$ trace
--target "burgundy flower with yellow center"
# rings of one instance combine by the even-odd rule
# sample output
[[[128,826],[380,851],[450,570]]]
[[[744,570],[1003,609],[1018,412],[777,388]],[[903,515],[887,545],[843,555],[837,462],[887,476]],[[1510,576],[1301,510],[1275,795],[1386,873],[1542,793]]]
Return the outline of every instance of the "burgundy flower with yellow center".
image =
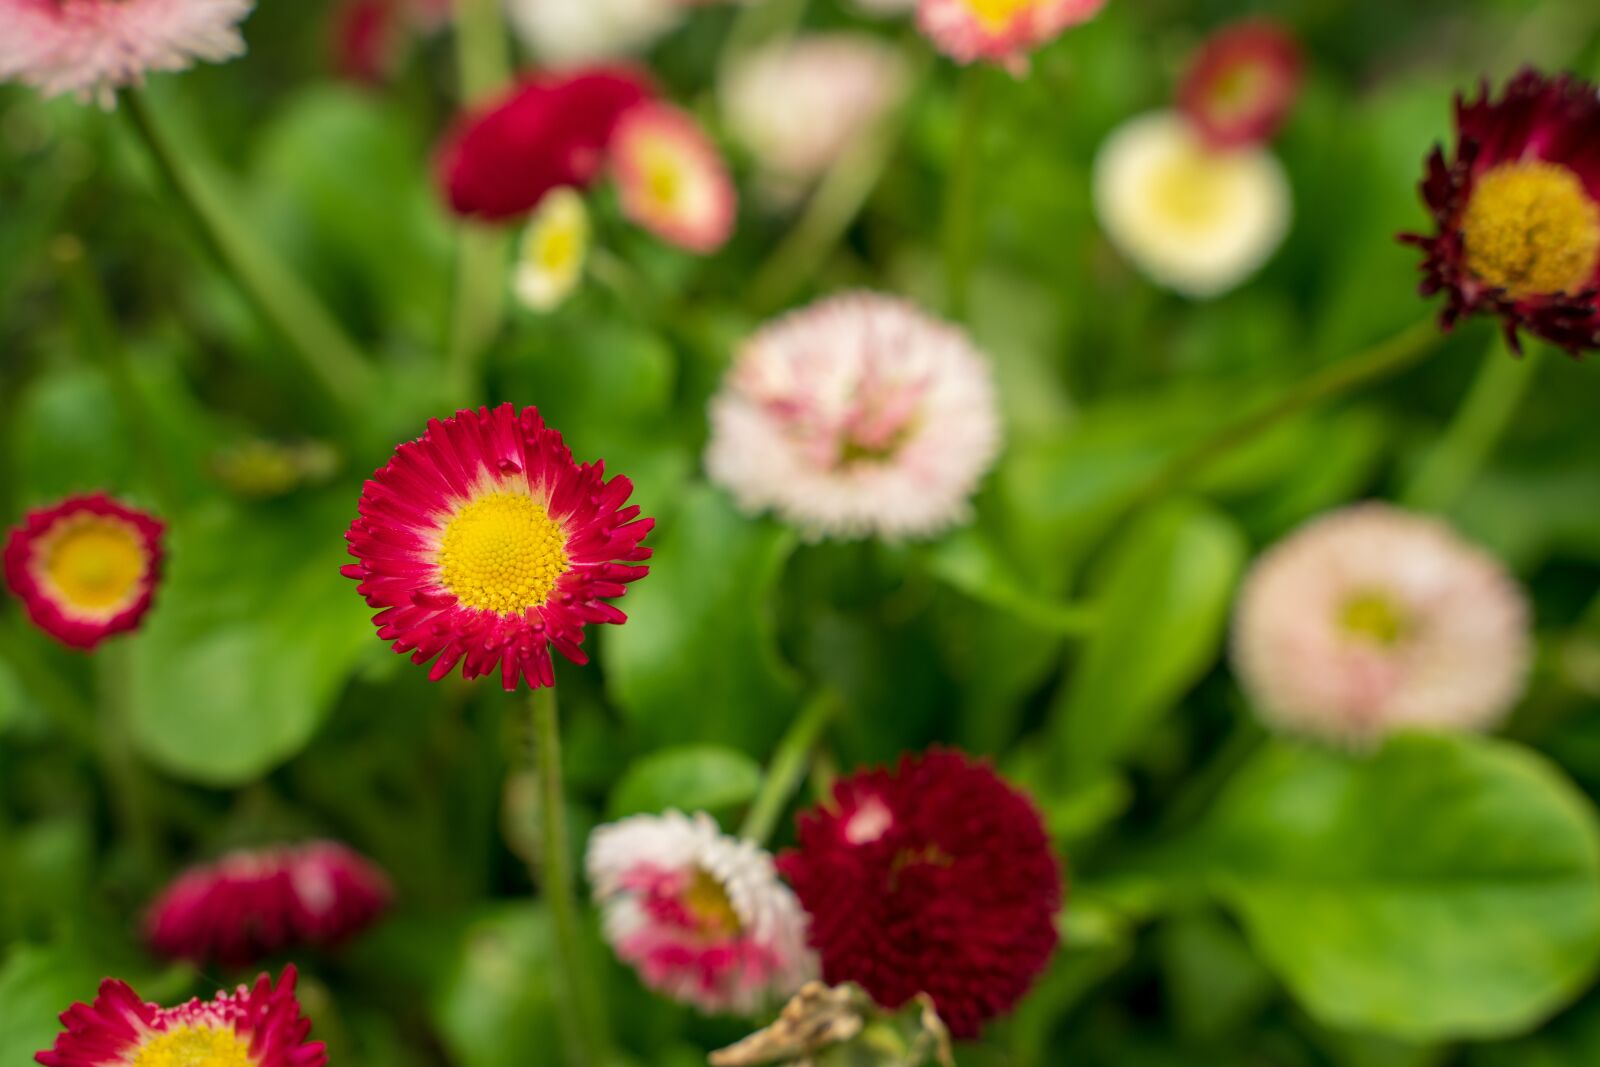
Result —
[[[884,1008],[897,1009],[921,993],[929,994],[953,1036],[974,1038],[985,1021],[1010,1011],[1046,966],[1057,945],[1056,917],[1062,903],[1062,877],[1034,802],[999,778],[990,767],[957,751],[936,749],[920,756],[904,756],[896,770],[866,770],[836,783],[831,802],[800,815],[797,849],[782,856],[778,864],[810,916],[809,939],[819,954],[827,983],[857,982]]]
[[[1521,328],[1577,355],[1600,346],[1600,104],[1595,85],[1567,75],[1548,79],[1530,68],[1512,79],[1499,99],[1492,99],[1486,83],[1475,101],[1456,100],[1457,147],[1451,159],[1437,147],[1428,162],[1421,193],[1437,224],[1437,234],[1404,234],[1401,239],[1424,249],[1422,293],[1445,293],[1442,323],[1448,330],[1459,318],[1481,312],[1500,316],[1511,347],[1520,350],[1517,334]]]
[[[633,485],[625,476],[605,478],[602,462],[577,464],[557,431],[546,426],[534,407],[517,410],[509,403],[432,421],[423,437],[399,446],[390,461],[367,482],[346,540],[358,562],[342,568],[371,606],[382,609],[374,618],[380,635],[419,664],[434,661],[429,677],[441,680],[459,663],[467,679],[499,670],[504,688],[514,691],[521,678],[534,688],[554,685],[550,646],[580,665],[588,659],[580,648],[586,623],[622,623],[627,617],[608,601],[623,596],[627,584],[645,575],[650,549],[639,545],[655,522],[626,504]]]
[[[136,628],[151,604],[163,563],[162,522],[100,493],[71,497],[54,506],[30,512],[8,537],[3,552],[5,582],[38,627],[69,646],[89,650],[109,636]]]
[[[1266,142],[1277,132],[1290,111],[1300,85],[1303,59],[1295,37],[1277,23],[1263,19],[1250,19],[1225,27],[1208,38],[1194,59],[1178,91],[1178,106],[1210,148],[1223,149]]]
[[[296,971],[290,966],[276,984],[264,973],[252,987],[243,986],[203,1002],[197,999],[172,1009],[143,1001],[124,981],[108,979],[101,986],[93,1005],[78,1003],[60,1017],[66,1030],[57,1037],[52,1049],[38,1053],[35,1058],[43,1067],[324,1067],[328,1060],[323,1043],[306,1041],[312,1024],[303,1016],[294,992]]]

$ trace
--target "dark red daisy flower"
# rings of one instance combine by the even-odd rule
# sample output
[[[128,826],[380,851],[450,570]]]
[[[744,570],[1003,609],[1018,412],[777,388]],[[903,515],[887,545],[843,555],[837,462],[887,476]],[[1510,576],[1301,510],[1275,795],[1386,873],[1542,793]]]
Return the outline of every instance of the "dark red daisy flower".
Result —
[[[897,1009],[921,992],[929,993],[954,1036],[974,1038],[985,1021],[1011,1010],[1046,966],[1058,942],[1055,922],[1063,897],[1062,879],[1039,814],[1031,800],[1001,780],[988,765],[956,751],[935,749],[922,756],[904,756],[894,773],[882,768],[860,772],[836,784],[831,802],[800,816],[797,849],[781,856],[780,867],[811,917],[809,940],[820,956],[826,982],[857,982],[887,1009]]]
[[[392,75],[404,42],[397,0],[344,0],[330,15],[331,49],[334,69],[342,78],[370,85],[380,85]]]
[[[499,671],[505,690],[514,690],[522,679],[535,688],[554,685],[551,646],[577,664],[588,661],[580,646],[588,624],[625,622],[625,614],[608,601],[622,597],[628,584],[646,575],[651,550],[640,544],[655,522],[627,503],[633,484],[624,476],[605,477],[603,463],[577,463],[557,430],[547,427],[533,406],[518,411],[509,402],[495,409],[462,410],[449,420],[431,422],[422,438],[399,445],[390,461],[367,481],[347,537],[350,553],[361,561],[342,568],[371,606],[382,609],[374,618],[380,636],[420,664],[434,660],[430,677],[441,680],[459,663],[467,679]]]
[[[1293,105],[1301,81],[1303,58],[1298,42],[1287,29],[1268,19],[1251,19],[1222,28],[1207,39],[1192,62],[1178,90],[1178,105],[1206,142],[1214,148],[1229,148],[1265,142],[1278,131]]]
[[[653,95],[645,77],[628,69],[597,68],[530,79],[492,103],[463,117],[446,138],[439,155],[438,177],[450,206],[457,214],[495,221],[516,218],[532,210],[550,190],[560,187],[585,188],[599,176],[613,131],[626,111]]]
[[[1595,85],[1567,75],[1549,79],[1528,68],[1513,78],[1496,101],[1486,81],[1473,102],[1457,96],[1455,114],[1458,138],[1453,158],[1437,146],[1428,161],[1421,194],[1437,225],[1436,234],[1403,234],[1401,239],[1424,249],[1422,294],[1445,293],[1441,323],[1447,330],[1464,316],[1482,312],[1499,316],[1512,347],[1520,351],[1517,333],[1522,328],[1576,355],[1600,347],[1600,101]]]
[[[393,895],[385,873],[342,843],[315,841],[295,846],[233,852],[214,863],[189,869],[160,894],[145,916],[147,942],[160,955],[202,963],[217,962],[237,968],[287,948],[303,945],[324,947],[338,944],[373,923],[387,908]]]

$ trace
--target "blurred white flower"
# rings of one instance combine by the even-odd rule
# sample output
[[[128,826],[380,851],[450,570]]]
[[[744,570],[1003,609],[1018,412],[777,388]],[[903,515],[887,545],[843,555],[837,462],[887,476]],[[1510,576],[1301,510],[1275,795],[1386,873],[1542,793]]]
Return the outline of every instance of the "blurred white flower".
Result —
[[[645,50],[684,21],[687,5],[677,0],[506,0],[506,8],[514,30],[526,49],[545,67],[566,67],[633,55]]]
[[[1522,694],[1531,653],[1527,604],[1521,590],[1499,562],[1437,520],[1371,502],[1315,519],[1262,555],[1245,582],[1235,616],[1232,651],[1235,668],[1261,716],[1284,730],[1347,743],[1367,743],[1400,728],[1488,729],[1500,720]]]
[[[771,856],[755,843],[722,834],[710,816],[669,811],[661,815],[637,815],[595,829],[588,842],[586,864],[594,899],[601,909],[605,937],[621,959],[633,966],[648,986],[709,1013],[752,1014],[790,995],[815,976],[818,962],[806,944],[806,916],[792,891],[779,880]]]
[[[542,201],[530,221],[521,240],[512,280],[514,292],[523,305],[536,312],[547,312],[560,305],[576,287],[582,277],[591,235],[589,215],[582,196],[574,189],[563,187],[551,191]]]
[[[721,107],[729,130],[752,154],[763,172],[763,178],[780,200],[789,198],[822,175],[901,100],[907,86],[907,68],[897,49],[872,35],[848,33],[829,33],[804,36],[765,46],[739,59],[720,88]]]
[[[1094,166],[1094,196],[1097,212],[1107,236],[1136,266],[1158,283],[1195,298],[1214,296],[1229,290],[1258,269],[1276,250],[1287,233],[1292,213],[1291,191],[1280,163],[1264,149],[1248,147],[1224,151],[1210,150],[1187,120],[1173,112],[1158,112],[1136,117],[1114,131],[1101,148]]]
[[[707,472],[749,511],[773,510],[812,536],[905,538],[933,535],[969,516],[971,495],[999,452],[1000,421],[990,365],[961,330],[931,317],[904,300],[861,291],[833,297],[770,323],[748,340],[711,406],[711,436],[706,455]]]

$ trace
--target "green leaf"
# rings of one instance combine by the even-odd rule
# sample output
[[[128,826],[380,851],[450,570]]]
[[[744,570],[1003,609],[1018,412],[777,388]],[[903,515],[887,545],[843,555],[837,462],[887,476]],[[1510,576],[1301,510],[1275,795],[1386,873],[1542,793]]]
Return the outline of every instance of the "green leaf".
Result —
[[[93,963],[74,952],[61,948],[24,945],[13,950],[0,970],[0,1063],[18,1066],[31,1063],[35,1053],[50,1048],[61,1027],[57,1017],[75,1002],[92,1000],[98,983],[103,975]]]
[[[1216,660],[1235,583],[1245,560],[1246,545],[1235,524],[1223,514],[1197,502],[1179,502],[1153,514],[1138,525],[1112,559],[1097,598],[1097,625],[1067,686],[1053,711],[1052,728],[1065,779],[1085,782],[1128,753]]]
[[[771,523],[750,520],[737,513],[721,492],[704,484],[688,488],[673,522],[651,541],[655,549],[649,576],[634,585],[622,603],[630,621],[604,631],[608,683],[615,700],[626,710],[647,745],[718,742],[764,757],[796,707],[796,684],[777,652],[769,610],[772,589],[796,541],[792,533]]]
[[[1472,736],[1400,736],[1368,759],[1280,743],[1271,744],[1232,782],[1189,849],[1219,895],[1237,911],[1257,949],[1310,1012],[1323,1024],[1419,1041],[1502,1036],[1520,1032],[1545,1018],[1592,978],[1600,951],[1600,829],[1592,805],[1543,758],[1508,743]]]
[[[659,751],[633,764],[612,792],[609,808],[612,819],[636,813],[654,813],[674,808],[687,812],[704,811],[717,814],[732,810],[754,798],[761,781],[761,768],[753,759],[741,752],[717,745],[697,745]]]
[[[338,570],[345,557],[341,534],[351,502],[332,499],[296,515],[263,508],[246,511],[220,505],[175,521],[169,535],[170,568],[143,632],[130,642],[132,675],[127,696],[136,743],[144,754],[175,775],[216,787],[247,783],[300,750],[322,722],[362,653],[376,646],[368,609]]]
[[[433,1003],[433,1018],[452,1061],[463,1067],[527,1067],[531,1064],[558,1064],[562,1062],[558,1007],[550,977],[559,974],[551,926],[544,912],[532,904],[521,904],[500,909],[467,928],[457,959],[450,965]]]

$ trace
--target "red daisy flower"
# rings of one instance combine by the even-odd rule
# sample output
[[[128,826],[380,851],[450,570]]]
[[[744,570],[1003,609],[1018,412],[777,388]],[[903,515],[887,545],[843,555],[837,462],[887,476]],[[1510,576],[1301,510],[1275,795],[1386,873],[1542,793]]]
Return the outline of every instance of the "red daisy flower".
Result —
[[[531,211],[551,189],[563,186],[585,188],[598,177],[616,125],[629,109],[649,98],[652,91],[642,76],[630,70],[597,68],[529,80],[486,107],[464,117],[446,138],[439,155],[438,175],[447,199],[455,213],[495,221],[518,217]]]
[[[360,562],[342,568],[371,606],[383,609],[374,618],[379,634],[419,664],[435,659],[429,677],[441,680],[459,661],[468,679],[499,669],[505,689],[515,689],[521,676],[533,688],[554,684],[550,645],[577,664],[588,661],[580,646],[587,623],[623,623],[627,616],[607,601],[624,595],[626,584],[644,576],[651,549],[639,545],[655,522],[626,504],[633,485],[625,476],[604,479],[603,463],[577,464],[557,431],[546,426],[533,406],[517,412],[510,403],[432,421],[422,438],[399,446],[391,460],[366,483],[347,541]]]
[[[1031,986],[1057,947],[1056,916],[1062,902],[1062,880],[1039,814],[1031,801],[999,778],[990,767],[956,751],[936,749],[922,756],[904,756],[895,772],[875,768],[836,783],[831,804],[801,815],[797,848],[778,862],[811,917],[809,936],[829,984],[856,981],[887,1009],[895,1010],[923,991],[929,994],[954,1036],[976,1037],[983,1022],[1009,1011]]]
[[[1300,87],[1303,59],[1297,40],[1283,27],[1267,19],[1250,19],[1224,28],[1210,36],[1195,57],[1178,90],[1178,106],[1210,146],[1221,149],[1266,142],[1278,131],[1288,114]]]
[[[1437,146],[1428,161],[1421,193],[1438,226],[1435,235],[1405,234],[1401,239],[1424,249],[1422,294],[1444,293],[1447,301],[1440,320],[1447,330],[1464,316],[1484,312],[1501,317],[1509,343],[1519,352],[1518,329],[1526,329],[1575,355],[1600,346],[1600,102],[1595,85],[1564,74],[1551,80],[1528,68],[1512,79],[1499,100],[1493,100],[1486,82],[1473,102],[1457,97],[1455,109],[1458,142],[1452,159]]]
[[[54,506],[30,512],[10,533],[3,551],[5,582],[38,627],[69,646],[90,650],[109,636],[136,628],[150,606],[162,569],[164,526],[159,520],[99,493],[71,497]]]
[[[57,1037],[52,1049],[38,1053],[35,1058],[43,1067],[173,1067],[199,1063],[211,1067],[324,1067],[328,1060],[323,1043],[306,1041],[312,1023],[303,1016],[294,992],[296,973],[291,965],[275,985],[269,975],[261,974],[253,987],[239,986],[234,993],[220,993],[210,1001],[193,1000],[171,1009],[143,1001],[125,982],[109,979],[102,983],[93,1005],[78,1003],[60,1017],[66,1031]]]
[[[244,966],[284,949],[300,945],[328,946],[337,944],[369,925],[387,909],[393,893],[384,872],[348,847],[333,841],[318,841],[297,846],[233,852],[213,864],[191,868],[170,885],[151,906],[145,918],[146,939],[157,954],[203,963],[214,961],[233,967]]]

